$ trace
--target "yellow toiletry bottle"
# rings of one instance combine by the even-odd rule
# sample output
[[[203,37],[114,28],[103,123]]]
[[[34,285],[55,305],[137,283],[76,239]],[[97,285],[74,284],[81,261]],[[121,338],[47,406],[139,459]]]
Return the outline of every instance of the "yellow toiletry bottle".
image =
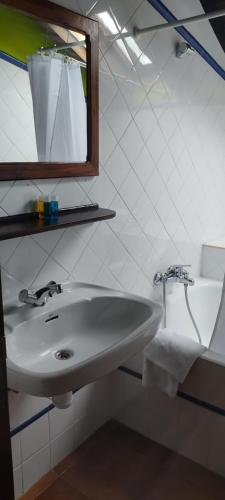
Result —
[[[41,197],[39,197],[36,202],[35,208],[35,212],[37,213],[39,218],[44,218],[44,199]]]

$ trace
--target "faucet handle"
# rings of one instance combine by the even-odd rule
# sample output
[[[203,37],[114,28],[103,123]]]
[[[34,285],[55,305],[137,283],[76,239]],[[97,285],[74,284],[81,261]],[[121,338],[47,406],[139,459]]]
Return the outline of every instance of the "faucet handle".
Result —
[[[62,285],[60,283],[56,283],[56,282],[52,280],[47,283],[46,288],[49,288],[49,296],[52,297],[54,293],[56,293],[58,294],[62,292]]]
[[[191,264],[177,264],[179,265],[175,265],[171,266],[171,268],[178,269],[186,268],[187,267],[191,267]]]
[[[188,274],[188,270],[187,272],[186,268],[190,268],[191,266],[190,264],[184,265],[186,264],[181,264],[177,265],[173,265],[168,268],[169,273],[170,272],[173,272],[177,277],[181,277],[182,274]]]

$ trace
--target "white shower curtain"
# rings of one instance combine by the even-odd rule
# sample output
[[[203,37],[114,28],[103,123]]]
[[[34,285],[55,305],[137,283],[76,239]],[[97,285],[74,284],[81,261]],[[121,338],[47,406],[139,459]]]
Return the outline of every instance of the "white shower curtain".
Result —
[[[28,58],[28,68],[32,95],[38,159],[43,162],[85,162],[87,157],[87,111],[80,68],[79,63],[68,64],[61,55],[54,56],[34,55]]]

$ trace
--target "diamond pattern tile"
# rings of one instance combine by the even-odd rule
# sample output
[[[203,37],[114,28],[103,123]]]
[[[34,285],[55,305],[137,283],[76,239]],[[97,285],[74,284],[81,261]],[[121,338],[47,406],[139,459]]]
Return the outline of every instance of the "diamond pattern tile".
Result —
[[[156,124],[152,134],[149,138],[147,142],[147,147],[152,156],[154,161],[157,163],[162,155],[166,146],[166,142],[164,138],[163,134],[159,126]]]
[[[107,161],[109,157],[116,145],[116,139],[112,131],[112,130],[103,116],[100,120],[100,162],[103,164]]]
[[[135,116],[135,121],[139,129],[144,140],[146,141],[148,138],[153,132],[157,122],[155,114],[149,101],[146,97],[144,101],[137,112]]]
[[[131,168],[131,166],[126,157],[123,151],[120,146],[121,145],[117,145],[105,166],[105,170],[113,183],[116,189],[118,190],[123,182],[127,177],[128,173]]]
[[[124,68],[124,64],[122,60],[120,66],[115,73],[116,80],[119,88],[122,94],[133,117],[137,114],[143,104],[146,97],[146,92],[138,74],[136,67],[133,67],[133,65],[129,66],[129,68],[125,73]]]
[[[225,130],[225,84],[196,53],[192,58],[177,61],[173,52],[175,32],[170,31],[152,36],[146,35],[128,43],[109,41],[110,28],[130,30],[134,23],[142,27],[149,23],[157,24],[161,19],[158,13],[145,1],[120,2],[116,0],[64,0],[65,6],[98,19],[100,28],[100,174],[98,178],[63,179],[5,182],[0,183],[0,215],[20,213],[30,209],[30,202],[41,194],[54,193],[59,196],[61,206],[76,205],[93,201],[117,211],[117,217],[113,220],[103,223],[6,242],[0,244],[0,260],[4,273],[8,271],[7,288],[16,289],[15,283],[37,284],[49,278],[66,280],[68,276],[102,283],[147,295],[152,293],[151,275],[170,260],[175,262],[179,256],[182,261],[188,255],[194,270],[198,272],[203,238],[210,241],[224,233],[224,195],[225,181],[224,170],[225,146],[223,138]],[[33,149],[31,119],[27,77],[13,66],[0,60],[0,158],[14,161],[32,157]]]
[[[120,189],[120,194],[130,210],[131,211],[133,211],[137,202],[142,194],[143,190],[143,188],[140,183],[136,175],[133,170],[130,170],[130,171]]]
[[[132,121],[125,132],[120,141],[120,144],[131,165],[133,165],[135,161],[140,153],[144,145],[143,140],[137,127],[134,121]]]
[[[78,281],[89,282],[93,282],[96,276],[102,265],[100,260],[98,257],[90,248],[86,247],[75,267],[73,271],[73,274]]]
[[[110,105],[111,102],[113,101],[114,97],[117,93],[117,86],[112,74],[111,73],[107,64],[103,57],[100,63],[100,76],[99,89],[100,109],[102,113],[104,113]]]
[[[127,128],[132,118],[125,101],[123,97],[120,92],[117,92],[110,104],[105,114],[106,119],[111,127],[115,137],[119,140]]]
[[[144,146],[136,160],[133,166],[133,169],[142,185],[145,186],[152,173],[155,168],[155,164],[151,155],[146,147],[147,146]]]
[[[85,248],[85,243],[76,232],[71,228],[69,229],[65,230],[63,236],[59,240],[52,253],[52,256],[66,271],[71,272],[76,262],[77,262]]]
[[[58,194],[61,206],[70,206],[93,201],[117,211],[117,217],[111,220],[0,243],[0,259],[5,300],[18,293],[22,287],[37,287],[49,280],[64,281],[69,279],[87,281],[136,293],[148,297],[155,297],[152,282],[154,273],[175,262],[191,262],[193,275],[199,275],[202,243],[224,236],[225,188],[224,160],[225,156],[225,84],[197,54],[178,61],[174,55],[174,45],[178,38],[176,31],[141,36],[134,40],[112,42],[107,36],[123,29],[129,30],[136,24],[141,27],[160,23],[162,18],[146,0],[54,0],[82,14],[92,16],[99,21],[100,31],[99,57],[100,61],[100,176],[95,178],[60,179],[6,182],[0,182],[0,217],[30,210],[32,200],[43,194],[53,193]],[[32,159],[35,153],[34,133],[27,75],[15,67],[0,60],[0,161],[19,161]],[[47,403],[27,396],[10,394],[12,421],[20,421],[33,414]],[[187,16],[187,2],[176,2],[180,18]],[[61,432],[68,430],[68,412],[60,416]],[[215,259],[212,267],[222,273],[224,264]],[[69,429],[69,439],[71,447],[71,429]],[[18,470],[22,470],[23,465],[18,463]],[[86,399],[81,411],[88,405]]]
[[[33,209],[33,200],[37,199],[40,195],[40,191],[36,187],[31,181],[16,181],[9,190],[1,202],[1,206],[8,215],[12,215],[29,211]]]
[[[96,202],[100,205],[104,207],[108,207],[111,203],[113,199],[116,194],[116,190],[112,182],[107,174],[108,173],[105,173],[103,169],[102,170],[99,177],[97,177],[90,191],[89,192],[89,196],[92,202]]]
[[[47,259],[47,255],[45,251],[41,249],[39,245],[30,237],[25,237],[27,238],[23,238],[8,261],[6,265],[6,270],[15,277],[15,278],[29,286],[40,270],[44,263]]]

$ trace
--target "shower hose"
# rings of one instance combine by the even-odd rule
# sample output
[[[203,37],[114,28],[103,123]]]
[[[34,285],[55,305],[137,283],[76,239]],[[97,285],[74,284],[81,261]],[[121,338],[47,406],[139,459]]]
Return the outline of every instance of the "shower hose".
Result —
[[[185,299],[188,312],[192,322],[198,338],[199,343],[202,344],[202,341],[200,333],[194,318],[190,307],[188,296],[188,285],[186,284],[184,284]]]
[[[189,302],[188,295],[188,285],[186,284],[184,284],[184,288],[185,298],[187,309],[191,320],[195,330],[199,343],[202,344],[202,339],[198,328],[192,313]],[[163,318],[163,323],[164,329],[167,325],[167,319],[166,300],[166,283],[164,280],[163,285],[163,313],[164,311]]]

